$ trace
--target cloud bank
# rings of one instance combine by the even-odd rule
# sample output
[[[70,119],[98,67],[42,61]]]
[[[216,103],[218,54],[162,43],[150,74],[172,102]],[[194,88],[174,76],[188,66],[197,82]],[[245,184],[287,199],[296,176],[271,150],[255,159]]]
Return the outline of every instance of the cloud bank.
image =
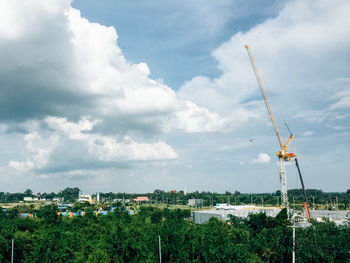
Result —
[[[212,79],[205,76],[198,76],[184,84],[179,92],[180,96],[191,100],[198,105],[206,107],[210,110],[226,114],[235,110],[244,110],[248,108],[257,115],[262,109],[262,103],[256,103],[261,98],[251,65],[243,45],[247,44],[251,46],[254,55],[274,111],[280,114],[287,114],[302,118],[309,112],[310,121],[320,121],[333,119],[349,107],[349,71],[348,62],[350,57],[349,52],[350,35],[347,31],[350,24],[350,17],[346,14],[350,7],[349,2],[343,0],[331,1],[296,1],[289,2],[277,17],[269,19],[245,32],[241,32],[234,35],[213,52],[222,73],[220,77]],[[323,115],[316,118],[310,118],[316,115]]]
[[[158,134],[175,132],[188,133],[226,131],[234,128],[239,118],[225,118],[186,99],[180,99],[173,90],[161,82],[149,78],[150,70],[145,62],[136,64],[127,61],[117,43],[118,37],[115,28],[93,23],[82,17],[79,11],[71,7],[71,2],[67,0],[42,1],[36,0],[16,1],[2,1],[0,5],[0,57],[0,82],[2,89],[0,107],[6,109],[0,113],[0,121],[7,127],[19,126],[23,128],[28,121],[37,123],[36,127],[25,128],[23,139],[26,144],[26,156],[23,161],[11,160],[8,167],[22,171],[55,169],[59,164],[69,169],[80,169],[89,162],[107,166],[116,163],[137,161],[173,160],[179,158],[174,148],[162,140],[152,139]],[[77,158],[68,154],[73,144]],[[70,162],[77,165],[66,165]]]

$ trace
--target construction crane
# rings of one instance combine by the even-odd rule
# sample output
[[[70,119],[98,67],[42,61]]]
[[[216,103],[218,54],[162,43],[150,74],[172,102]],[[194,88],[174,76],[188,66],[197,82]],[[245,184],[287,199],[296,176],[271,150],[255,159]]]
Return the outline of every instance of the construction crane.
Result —
[[[290,133],[289,137],[284,144],[278,128],[277,123],[273,114],[268,100],[265,92],[261,77],[256,66],[255,61],[249,46],[245,45],[246,49],[252,65],[259,87],[268,111],[269,116],[272,122],[278,141],[280,145],[280,149],[277,153],[277,157],[279,158],[279,165],[280,169],[279,172],[281,192],[282,207],[288,208],[289,206],[288,202],[287,189],[286,172],[285,165],[285,161],[289,161],[293,158],[295,158],[296,165],[297,167],[302,184],[304,192],[304,197],[306,198],[306,194],[297,159],[297,155],[293,153],[288,153],[288,148],[290,144],[294,137],[294,134]],[[307,218],[310,219],[308,206],[307,204],[307,200],[305,200],[304,206],[306,211]],[[287,125],[288,130],[290,131],[288,127]]]

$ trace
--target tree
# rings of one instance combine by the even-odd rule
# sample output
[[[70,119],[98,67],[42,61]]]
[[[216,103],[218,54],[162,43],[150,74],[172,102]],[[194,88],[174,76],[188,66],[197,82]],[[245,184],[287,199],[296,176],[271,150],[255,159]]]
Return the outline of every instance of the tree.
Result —
[[[27,189],[24,191],[24,195],[27,197],[32,197],[33,193],[31,189]]]
[[[79,198],[79,195],[80,189],[76,187],[72,188],[67,187],[62,191],[58,194],[62,197],[63,197],[65,202],[73,202]]]
[[[53,205],[49,205],[43,207],[37,211],[37,215],[39,218],[43,218],[48,224],[57,224],[60,222],[60,218],[57,214],[57,207]]]
[[[99,248],[92,250],[92,251],[88,258],[87,262],[90,263],[109,263],[110,261],[109,256],[106,251],[100,248]]]
[[[14,219],[19,217],[19,212],[18,208],[14,207],[16,208],[11,208],[6,210],[5,213],[4,212],[6,218],[10,219]]]

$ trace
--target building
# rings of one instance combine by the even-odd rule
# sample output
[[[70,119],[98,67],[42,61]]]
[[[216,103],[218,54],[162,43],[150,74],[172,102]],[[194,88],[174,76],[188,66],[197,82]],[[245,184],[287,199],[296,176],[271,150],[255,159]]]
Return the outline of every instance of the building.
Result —
[[[138,197],[133,199],[134,201],[139,202],[148,202],[149,200],[150,199],[146,196],[138,196]]]
[[[78,202],[89,202],[90,204],[92,203],[92,199],[91,195],[87,195],[79,194],[79,197]]]
[[[194,223],[201,224],[207,222],[210,218],[215,217],[222,220],[228,220],[230,215],[238,217],[245,218],[250,214],[264,213],[268,216],[275,217],[282,209],[275,207],[261,207],[252,205],[240,206],[232,206],[225,204],[218,204],[218,205],[209,210],[199,211],[193,211],[193,219]]]
[[[189,199],[188,201],[188,205],[194,207],[202,207],[203,205],[203,199]]]
[[[71,204],[58,204],[57,206],[57,210],[60,212],[66,212],[74,206]]]
[[[348,210],[331,211],[329,210],[310,210],[311,218],[312,218],[319,222],[324,221],[322,220],[327,219],[337,224],[337,225],[341,225],[346,223],[349,222],[350,218],[350,211]]]
[[[123,198],[121,199],[114,199],[113,202],[128,203],[130,203],[130,199],[127,199]]]
[[[36,201],[40,200],[36,197],[24,197],[24,199],[23,200],[27,202]]]

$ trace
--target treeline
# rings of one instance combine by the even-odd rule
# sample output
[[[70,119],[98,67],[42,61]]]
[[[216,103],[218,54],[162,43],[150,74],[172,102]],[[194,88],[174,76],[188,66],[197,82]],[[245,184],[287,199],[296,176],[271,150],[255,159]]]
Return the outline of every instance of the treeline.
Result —
[[[132,199],[138,196],[143,195],[148,197],[152,203],[161,203],[174,205],[177,204],[187,205],[189,199],[203,199],[204,203],[204,206],[210,206],[219,203],[228,203],[232,205],[244,205],[249,204],[274,206],[281,205],[280,190],[272,193],[240,193],[238,190],[232,193],[228,191],[224,193],[220,193],[205,191],[200,192],[198,191],[185,194],[183,191],[174,192],[172,191],[167,192],[162,190],[157,189],[152,193],[139,194],[121,193],[100,193],[100,199],[103,200],[109,201],[117,199],[122,200]],[[316,208],[329,209],[349,209],[350,197],[350,189],[345,192],[334,192],[328,193],[321,190],[313,189],[308,189],[307,191],[308,201],[311,207],[315,202]],[[303,208],[304,197],[301,189],[292,189],[288,191],[288,196],[291,206],[296,203],[296,209]],[[323,205],[320,207],[316,206],[318,205]]]
[[[157,189],[153,192],[140,194],[134,193],[99,193],[101,202],[114,202],[116,199],[120,201],[125,200],[132,200],[139,196],[147,196],[151,203],[160,203],[172,205],[178,204],[187,205],[189,199],[202,199],[205,206],[214,205],[218,203],[228,203],[234,205],[252,204],[261,205],[268,205],[273,206],[281,204],[280,195],[280,191],[269,193],[240,193],[238,190],[232,193],[228,191],[224,193],[208,192],[203,191],[201,192],[197,191],[185,194],[183,191],[173,192],[175,191],[165,191]],[[315,208],[324,209],[349,209],[350,199],[350,189],[345,192],[332,192],[330,193],[315,189],[307,189],[308,202],[312,208],[315,203]],[[37,193],[35,196],[29,188],[23,193],[8,193],[0,192],[0,203],[7,203],[23,201],[25,196],[34,197],[41,199],[51,200],[55,198],[60,198],[65,202],[70,202],[72,203],[78,199],[80,190],[78,187],[70,188],[68,187],[57,193]],[[296,209],[301,208],[304,198],[301,189],[292,189],[287,191],[290,205],[296,204]],[[92,198],[97,198],[95,193]]]
[[[91,212],[82,217],[69,218],[58,217],[54,206],[45,206],[36,212],[39,217],[29,219],[19,218],[15,210],[10,209],[5,212],[0,212],[0,262],[11,262],[11,240],[14,239],[14,262],[97,262],[101,263],[114,262],[159,262],[159,236],[160,238],[162,262],[290,262],[292,257],[292,231],[285,209],[275,218],[269,217],[264,214],[251,215],[246,219],[231,217],[230,222],[220,221],[214,218],[201,225],[194,224],[190,219],[190,210],[170,210],[166,208],[162,210],[152,207],[141,207],[138,214],[131,216],[122,209],[117,213],[96,217]],[[311,227],[296,229],[296,262],[350,262],[350,225],[338,226],[331,222],[318,223],[313,222]]]
[[[76,201],[79,197],[80,188],[76,187],[72,188],[68,187],[63,190],[58,192],[59,193],[50,192],[52,193],[40,193],[34,194],[31,189],[27,189],[22,193],[18,193],[0,192],[0,203],[13,203],[23,201],[25,197],[35,197],[39,199],[52,200],[55,198],[60,198],[63,200],[67,202],[72,202]]]

